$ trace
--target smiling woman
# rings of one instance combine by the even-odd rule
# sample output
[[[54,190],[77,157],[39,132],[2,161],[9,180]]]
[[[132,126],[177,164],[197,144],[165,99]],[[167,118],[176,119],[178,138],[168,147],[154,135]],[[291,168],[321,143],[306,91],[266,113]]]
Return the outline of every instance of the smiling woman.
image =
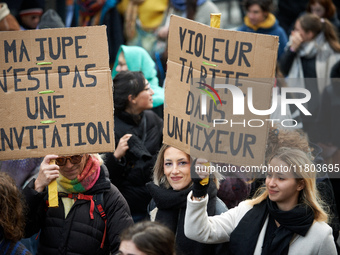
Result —
[[[189,155],[184,152],[173,147],[169,147],[164,153],[164,174],[171,187],[175,190],[181,190],[187,188],[191,184],[190,167],[190,159]]]
[[[324,210],[323,203],[320,199],[316,188],[315,177],[316,173],[309,170],[312,163],[306,153],[297,149],[282,147],[268,160],[275,169],[290,169],[290,171],[269,171],[266,181],[266,186],[258,190],[254,199],[242,202],[236,207],[221,215],[209,217],[204,213],[204,208],[207,202],[207,197],[199,201],[190,193],[187,198],[187,209],[185,219],[185,235],[191,239],[205,243],[228,242],[231,254],[287,254],[291,255],[300,254],[303,248],[303,254],[309,255],[316,254],[326,254],[333,255],[337,254],[331,228],[326,223],[329,217]],[[304,169],[294,166],[306,166]]]
[[[305,186],[304,181],[300,179],[296,179],[293,172],[275,172],[271,171],[267,174],[266,183],[266,187],[268,192],[268,196],[270,200],[276,203],[279,209],[284,211],[288,211],[294,208],[298,203],[299,193]],[[275,167],[280,167],[282,166],[289,168],[288,164],[281,160],[277,158],[273,158],[268,165]]]
[[[176,236],[176,246],[178,254],[196,255],[205,254],[223,254],[224,245],[220,245],[212,244],[208,245],[193,241],[185,237],[184,232],[184,217],[186,209],[186,196],[191,191],[192,187],[191,164],[192,160],[189,155],[181,150],[167,145],[163,145],[158,154],[157,160],[155,164],[153,182],[147,183],[147,187],[153,199],[149,206],[151,218],[164,224],[172,230]],[[226,211],[227,209],[223,202],[217,198],[217,192],[218,180],[212,174],[211,177],[214,180],[208,189],[209,199],[207,210],[208,215],[216,215]]]

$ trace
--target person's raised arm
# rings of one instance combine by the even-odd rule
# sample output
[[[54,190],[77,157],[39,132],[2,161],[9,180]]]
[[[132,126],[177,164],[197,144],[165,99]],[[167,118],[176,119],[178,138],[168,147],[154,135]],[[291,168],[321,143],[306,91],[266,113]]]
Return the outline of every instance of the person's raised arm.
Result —
[[[302,39],[300,34],[294,31],[292,31],[288,45],[285,47],[289,46],[280,56],[279,63],[280,69],[286,77],[289,73],[294,61],[295,57],[297,57],[297,53],[302,43]]]
[[[191,170],[191,175],[193,183],[192,190],[187,197],[187,205],[184,223],[184,232],[187,237],[193,240],[203,243],[220,243],[229,241],[230,235],[237,225],[239,221],[251,207],[243,202],[241,207],[236,207],[220,215],[208,216],[207,211],[207,206],[209,198],[207,194],[210,182],[213,181],[207,167],[206,166],[208,162],[205,160],[199,159],[193,163]],[[205,179],[208,175],[209,178]]]
[[[119,160],[123,157],[124,157],[126,153],[129,148],[128,144],[128,140],[131,138],[132,134],[125,134],[125,135],[121,137],[118,144],[116,149],[114,153],[114,157]]]

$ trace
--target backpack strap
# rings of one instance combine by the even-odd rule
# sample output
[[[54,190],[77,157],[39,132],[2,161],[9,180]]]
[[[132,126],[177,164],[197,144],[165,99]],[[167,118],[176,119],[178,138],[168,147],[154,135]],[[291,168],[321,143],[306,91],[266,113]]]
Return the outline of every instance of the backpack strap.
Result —
[[[85,195],[81,193],[75,194],[71,194],[73,193],[69,194],[68,193],[67,197],[75,200],[81,199],[79,200],[86,200],[90,201],[91,205],[90,203],[90,212],[89,210],[90,218],[93,219],[94,219],[93,210],[94,212],[94,204],[93,195]]]
[[[104,232],[100,248],[103,248],[106,236],[107,228],[107,219],[106,214],[104,210],[104,204],[103,193],[98,193],[94,195],[85,195],[81,193],[75,194],[68,194],[60,192],[59,191],[59,196],[63,197],[67,197],[73,199],[78,200],[78,199],[91,201],[90,202],[90,219],[94,219],[93,211],[96,210],[103,219],[105,224]]]
[[[100,215],[103,219],[105,224],[105,227],[103,236],[101,246],[101,248],[103,248],[106,236],[107,226],[107,219],[106,214],[104,208],[104,204],[103,193],[97,193],[94,200],[96,207],[95,205],[96,210]]]

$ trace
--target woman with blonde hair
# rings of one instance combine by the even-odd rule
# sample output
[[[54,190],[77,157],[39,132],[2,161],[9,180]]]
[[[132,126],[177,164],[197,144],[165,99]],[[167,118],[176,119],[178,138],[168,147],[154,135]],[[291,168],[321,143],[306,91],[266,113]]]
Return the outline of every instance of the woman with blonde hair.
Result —
[[[327,225],[328,217],[316,188],[315,178],[316,172],[313,164],[303,151],[296,149],[282,147],[271,157],[267,168],[266,187],[258,192],[255,198],[241,202],[238,206],[218,216],[209,217],[203,213],[208,197],[198,198],[190,192],[187,198],[187,209],[185,219],[185,233],[187,237],[200,242],[208,243],[229,242],[229,249],[232,254],[301,254],[302,249],[304,255],[313,254],[337,254],[332,234],[332,229]]]
[[[223,245],[218,245],[212,244],[208,245],[193,241],[184,236],[184,217],[186,209],[186,197],[193,187],[193,183],[190,172],[191,168],[191,164],[194,160],[185,152],[169,145],[163,145],[158,154],[157,160],[155,164],[154,171],[153,182],[147,183],[147,187],[152,197],[152,200],[149,206],[151,216],[151,220],[155,220],[165,225],[170,228],[176,236],[176,248],[178,254],[194,255],[207,254],[222,254]],[[217,198],[217,191],[218,179],[211,175],[211,185],[202,187],[209,195],[209,199],[205,212],[209,215],[216,215],[226,211],[227,209],[223,202]],[[203,160],[198,160],[197,166],[204,164]]]
[[[328,224],[332,227],[333,231],[334,240],[338,251],[340,251],[339,246],[337,242],[339,235],[339,230],[340,230],[338,213],[336,199],[334,189],[334,185],[332,185],[333,178],[330,178],[328,170],[332,171],[331,170],[330,165],[327,165],[329,169],[325,169],[326,164],[322,156],[322,149],[317,145],[309,142],[308,137],[305,133],[298,129],[278,129],[274,126],[269,128],[269,133],[267,143],[266,153],[265,157],[267,162],[276,154],[278,149],[282,147],[286,147],[298,149],[306,153],[309,158],[315,164],[323,165],[325,171],[319,172],[316,175],[316,186],[324,202],[328,205],[329,209],[330,221],[329,219]],[[254,191],[257,190],[258,185],[262,185],[261,181],[259,181],[263,179],[256,179],[256,181],[252,187]]]

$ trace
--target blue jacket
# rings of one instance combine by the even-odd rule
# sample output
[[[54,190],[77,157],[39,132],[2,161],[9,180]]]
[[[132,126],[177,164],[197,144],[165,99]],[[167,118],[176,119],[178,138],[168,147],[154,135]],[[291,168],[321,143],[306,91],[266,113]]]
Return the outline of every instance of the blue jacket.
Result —
[[[238,28],[237,27],[237,31],[248,32],[264,34],[269,35],[274,35],[279,36],[279,41],[278,56],[278,60],[284,51],[284,49],[288,41],[287,35],[286,34],[282,27],[279,24],[277,20],[276,19],[274,25],[268,28],[261,28],[261,27],[256,30],[244,24]]]

